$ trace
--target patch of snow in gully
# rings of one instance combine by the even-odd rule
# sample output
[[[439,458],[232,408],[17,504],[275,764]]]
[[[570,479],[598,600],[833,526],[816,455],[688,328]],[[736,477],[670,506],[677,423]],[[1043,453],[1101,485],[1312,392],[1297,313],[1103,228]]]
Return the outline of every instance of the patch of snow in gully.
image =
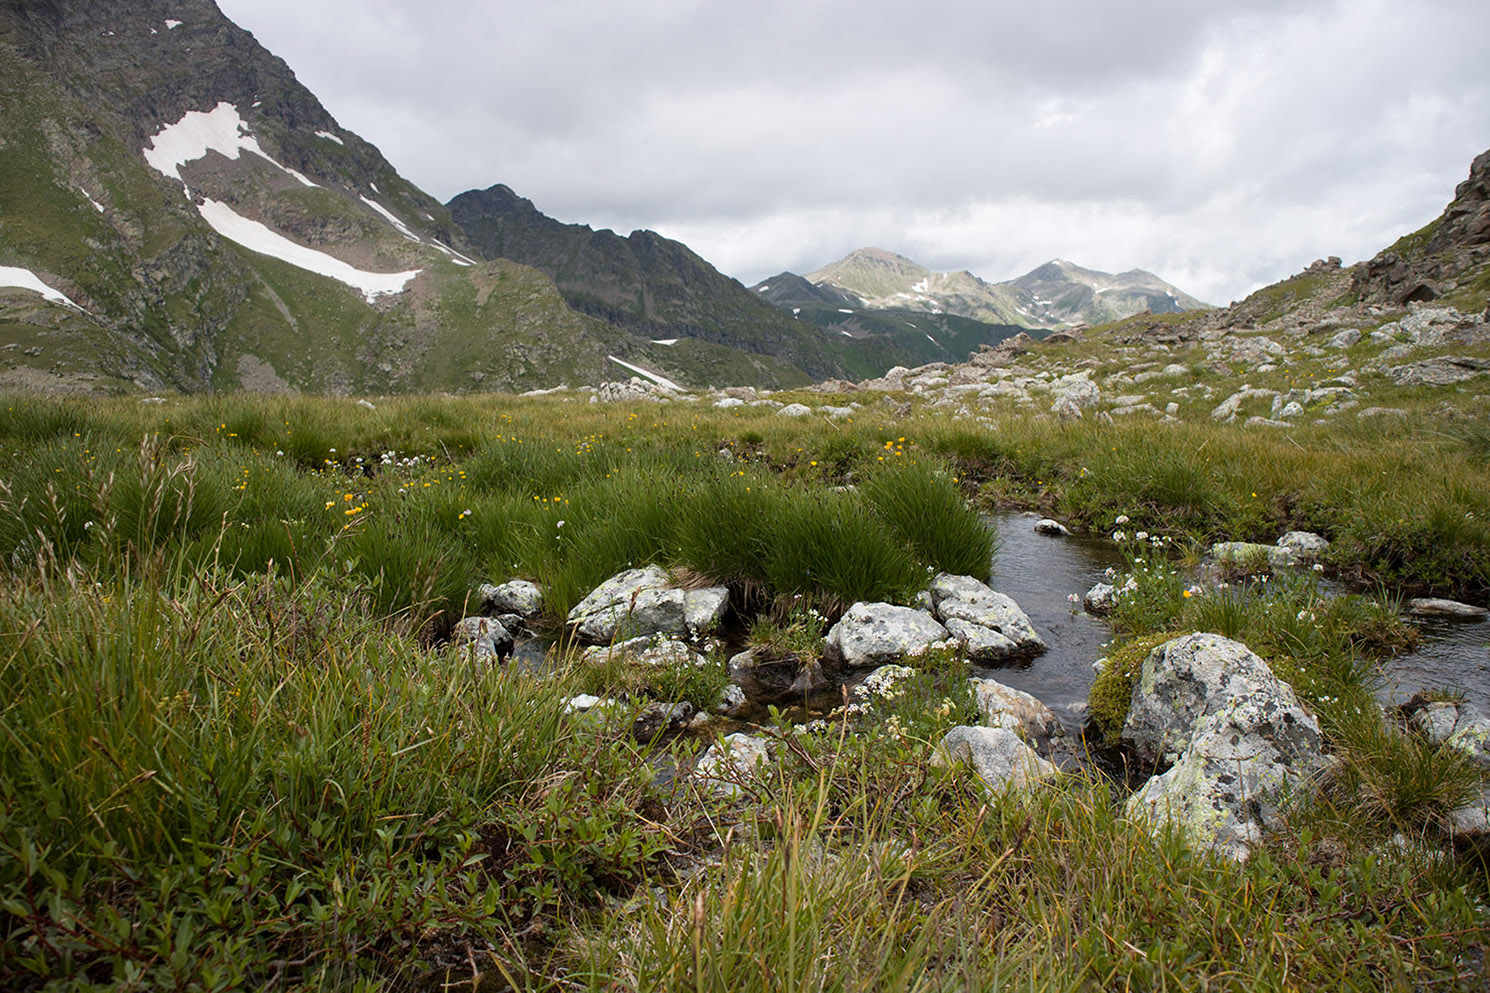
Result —
[[[164,126],[151,140],[150,146],[142,150],[145,159],[150,166],[169,178],[185,183],[179,171],[182,165],[204,157],[210,151],[216,151],[230,159],[237,160],[245,150],[257,155],[298,180],[304,185],[313,188],[317,185],[302,174],[277,162],[264,152],[243,121],[236,106],[223,101],[210,112],[188,111],[178,123]]]
[[[65,305],[83,312],[81,307],[64,294],[50,286],[28,269],[22,267],[0,266],[0,286],[30,290],[39,294],[48,301]]]
[[[657,374],[626,362],[614,356],[608,356],[609,360],[634,373],[652,380],[659,385],[665,388],[681,392],[682,387],[670,380]]]

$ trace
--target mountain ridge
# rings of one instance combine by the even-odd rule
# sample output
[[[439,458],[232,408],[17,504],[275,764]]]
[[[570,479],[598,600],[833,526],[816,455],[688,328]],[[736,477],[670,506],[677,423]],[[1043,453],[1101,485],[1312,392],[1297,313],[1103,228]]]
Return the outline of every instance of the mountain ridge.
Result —
[[[805,275],[806,281],[854,296],[868,309],[901,309],[950,314],[1029,328],[1064,328],[1119,319],[1147,310],[1165,313],[1209,307],[1150,272],[1138,268],[1116,275],[1086,268],[1062,259],[1052,260],[1019,277],[994,284],[967,270],[938,273],[908,258],[882,248],[864,247]]]

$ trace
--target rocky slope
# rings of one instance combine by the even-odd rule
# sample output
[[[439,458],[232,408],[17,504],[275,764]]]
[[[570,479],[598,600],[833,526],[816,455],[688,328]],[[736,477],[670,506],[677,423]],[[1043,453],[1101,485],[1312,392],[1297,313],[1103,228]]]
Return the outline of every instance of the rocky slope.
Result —
[[[772,356],[752,356],[706,341],[671,351],[629,331],[574,311],[544,274],[508,260],[486,261],[468,245],[446,208],[400,176],[375,147],[342,128],[287,67],[206,0],[53,0],[0,6],[0,385],[61,390],[157,389],[358,392],[509,390],[600,382],[627,375],[617,360],[684,382],[801,383],[807,374]]]
[[[782,300],[794,297],[783,281],[778,294],[763,297],[724,275],[681,243],[641,229],[627,236],[551,219],[505,185],[459,194],[447,206],[474,247],[490,258],[505,258],[534,267],[552,278],[573,308],[678,353],[710,342],[758,357],[771,356],[817,377],[875,377],[897,365],[954,359],[983,344],[992,344],[1018,331],[1017,327],[991,326],[965,318],[919,313],[869,311],[853,295],[815,288],[800,277],[785,274],[812,300],[804,306],[786,306]],[[759,378],[735,378],[736,383],[759,383]],[[710,381],[730,382],[724,374]]]
[[[936,273],[905,257],[877,248],[864,248],[805,276],[806,283],[856,300],[861,308],[910,310],[923,313],[956,315],[995,324],[1013,325],[1029,329],[1067,327],[1119,319],[1147,310],[1158,314],[1203,308],[1208,306],[1142,269],[1114,275],[1083,268],[1062,260],[1054,260],[1014,280],[991,284],[968,272]],[[779,276],[754,288],[768,299],[783,305],[770,288],[786,282]]]

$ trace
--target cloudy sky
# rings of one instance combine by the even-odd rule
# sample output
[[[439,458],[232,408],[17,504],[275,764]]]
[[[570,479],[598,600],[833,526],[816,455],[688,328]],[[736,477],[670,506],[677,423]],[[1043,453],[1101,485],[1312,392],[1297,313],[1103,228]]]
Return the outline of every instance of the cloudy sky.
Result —
[[[218,0],[224,12],[284,58],[342,124],[376,144],[403,174],[443,201],[469,188],[506,183],[553,217],[626,231],[645,226],[682,241],[747,285],[782,269],[806,272],[863,245],[886,247],[939,270],[968,269],[990,280],[1009,279],[1055,256],[1109,272],[1145,267],[1209,302],[1223,304],[1331,253],[1356,262],[1437,215],[1490,139],[1490,5],[1481,0],[1125,0],[735,0]]]

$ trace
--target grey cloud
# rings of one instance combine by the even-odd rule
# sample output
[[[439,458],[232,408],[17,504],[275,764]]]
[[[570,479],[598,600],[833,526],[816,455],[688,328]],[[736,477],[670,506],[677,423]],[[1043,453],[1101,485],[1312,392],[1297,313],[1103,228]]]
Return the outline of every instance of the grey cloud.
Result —
[[[1063,0],[1035,3],[766,0],[748,5],[685,0],[471,4],[454,0],[224,0],[223,9],[286,58],[344,125],[375,141],[404,173],[439,197],[504,181],[562,220],[680,234],[713,262],[746,279],[788,267],[811,268],[850,248],[876,242],[937,265],[1004,279],[1012,266],[1060,255],[1100,268],[1143,266],[1185,285],[1166,265],[1194,274],[1220,302],[1308,262],[1300,253],[1366,254],[1438,212],[1475,153],[1490,145],[1490,86],[1483,69],[1482,39],[1490,34],[1490,9],[1477,0],[1441,0],[1408,6],[1375,0],[1236,2]]]

